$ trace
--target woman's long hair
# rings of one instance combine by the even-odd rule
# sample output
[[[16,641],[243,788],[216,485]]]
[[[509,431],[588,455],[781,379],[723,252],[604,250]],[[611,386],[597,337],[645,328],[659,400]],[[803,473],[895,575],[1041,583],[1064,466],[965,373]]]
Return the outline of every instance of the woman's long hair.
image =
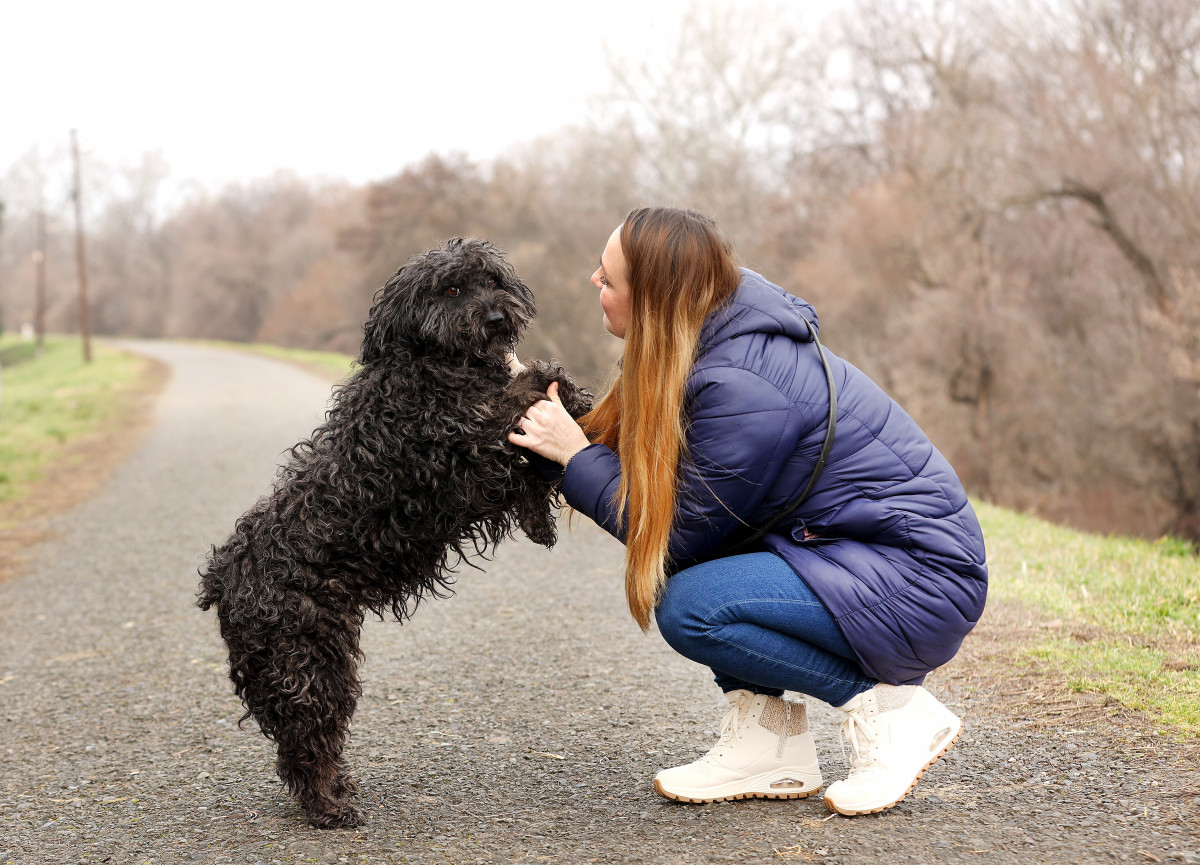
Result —
[[[605,443],[619,455],[623,469],[616,497],[618,519],[627,526],[625,591],[631,613],[641,628],[647,630],[668,571],[668,543],[676,509],[678,471],[682,460],[687,458],[683,410],[684,388],[695,359],[700,332],[706,317],[735,291],[741,276],[729,244],[712,219],[695,211],[672,208],[641,208],[628,213],[619,235],[631,297],[623,361],[609,389],[581,424],[591,440]]]

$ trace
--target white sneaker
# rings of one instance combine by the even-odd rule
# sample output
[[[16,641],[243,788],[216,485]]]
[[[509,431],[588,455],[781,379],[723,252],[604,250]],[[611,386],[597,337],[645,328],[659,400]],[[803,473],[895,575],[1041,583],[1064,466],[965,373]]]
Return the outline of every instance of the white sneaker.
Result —
[[[792,799],[808,797],[821,788],[822,781],[812,736],[808,729],[805,704],[771,696],[755,694],[745,689],[726,693],[732,708],[723,720],[719,740],[707,754],[691,764],[662,770],[654,779],[654,789],[665,798],[687,802],[704,803],[747,798]]]
[[[845,816],[885,811],[900,802],[934,762],[951,748],[961,732],[962,721],[921,686],[893,686],[881,684],[858,695],[840,709],[847,714],[841,730],[843,742],[849,742],[853,751],[849,778],[834,783],[827,789],[824,799],[826,807]]]

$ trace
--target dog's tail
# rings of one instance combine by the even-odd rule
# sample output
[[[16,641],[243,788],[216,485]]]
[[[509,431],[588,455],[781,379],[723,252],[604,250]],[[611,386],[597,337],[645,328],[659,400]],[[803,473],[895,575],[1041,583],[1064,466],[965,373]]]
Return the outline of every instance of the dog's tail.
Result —
[[[215,607],[220,614],[226,606],[224,602],[230,591],[239,581],[240,571],[246,566],[245,557],[246,545],[235,536],[221,547],[213,546],[208,554],[206,564],[199,569],[200,584],[196,602],[201,609],[206,611]]]
[[[214,544],[211,548],[205,565],[198,569],[200,584],[196,599],[197,606],[206,611],[219,605],[224,593],[223,589],[225,582],[219,563],[222,557],[222,548],[218,548]]]
[[[251,554],[253,543],[254,526],[260,522],[270,505],[270,497],[261,497],[255,505],[238,519],[233,532],[223,545],[211,547],[204,566],[199,569],[200,587],[196,600],[197,606],[206,611],[215,607],[220,614],[225,608],[225,599],[230,597],[251,575],[254,565]]]

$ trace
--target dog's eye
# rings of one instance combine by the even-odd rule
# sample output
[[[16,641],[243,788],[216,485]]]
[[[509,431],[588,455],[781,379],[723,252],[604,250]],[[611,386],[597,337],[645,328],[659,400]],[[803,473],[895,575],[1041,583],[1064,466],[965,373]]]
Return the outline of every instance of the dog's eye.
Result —
[[[460,293],[460,288],[452,286],[447,288],[445,293],[449,296],[454,297],[458,296]]]
[[[492,277],[488,277],[486,281],[487,288],[493,288],[496,284],[496,280]]]

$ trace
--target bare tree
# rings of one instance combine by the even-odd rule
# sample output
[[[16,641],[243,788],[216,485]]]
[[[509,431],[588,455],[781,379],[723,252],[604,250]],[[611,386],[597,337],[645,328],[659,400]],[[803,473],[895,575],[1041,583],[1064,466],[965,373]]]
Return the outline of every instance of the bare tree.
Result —
[[[46,261],[47,257],[46,226],[46,216],[44,211],[39,210],[36,215],[36,246],[31,257],[35,267],[35,294],[33,324],[36,343],[36,352],[40,356],[44,350],[46,299]]]

